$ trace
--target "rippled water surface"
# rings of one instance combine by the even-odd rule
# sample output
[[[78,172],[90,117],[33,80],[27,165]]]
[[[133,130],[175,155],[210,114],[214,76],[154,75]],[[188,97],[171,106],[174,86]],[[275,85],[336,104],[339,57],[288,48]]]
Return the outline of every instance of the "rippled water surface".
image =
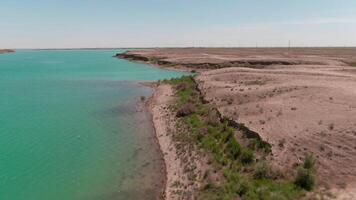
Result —
[[[162,70],[113,58],[114,54],[121,51],[92,50],[46,51],[20,50],[14,54],[0,54],[0,200],[107,200],[154,199],[159,192],[162,182],[162,163],[149,118],[138,104],[141,95],[149,96],[152,92],[149,88],[140,86],[137,81],[155,80],[179,76],[183,73]]]

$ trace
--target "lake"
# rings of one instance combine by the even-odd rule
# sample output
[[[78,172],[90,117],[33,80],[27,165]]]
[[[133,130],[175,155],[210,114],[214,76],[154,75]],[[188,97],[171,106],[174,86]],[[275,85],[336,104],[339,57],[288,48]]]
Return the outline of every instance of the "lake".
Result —
[[[140,103],[140,96],[150,97],[152,89],[140,85],[139,81],[150,81],[181,76],[185,73],[164,70],[141,64],[133,63],[111,57],[124,50],[19,50],[14,54],[0,54],[0,200],[106,200],[155,199],[162,190],[164,179],[164,167],[150,118]]]

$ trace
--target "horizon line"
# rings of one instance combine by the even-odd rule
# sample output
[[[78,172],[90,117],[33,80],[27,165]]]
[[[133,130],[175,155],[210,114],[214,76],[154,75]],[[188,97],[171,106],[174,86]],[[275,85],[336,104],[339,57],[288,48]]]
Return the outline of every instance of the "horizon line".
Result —
[[[230,47],[224,46],[180,46],[160,47],[159,46],[153,47],[86,47],[58,48],[6,48],[4,49],[19,50],[93,50],[97,49],[104,50],[125,49],[162,49],[167,48],[165,49],[174,48],[225,48],[242,48],[240,49],[247,48],[252,48],[256,49],[271,48],[269,49],[276,48],[284,48],[288,49],[297,48],[356,48],[356,46],[338,46],[340,45],[333,46],[329,45],[331,46],[289,46],[291,47],[283,46],[228,46]]]

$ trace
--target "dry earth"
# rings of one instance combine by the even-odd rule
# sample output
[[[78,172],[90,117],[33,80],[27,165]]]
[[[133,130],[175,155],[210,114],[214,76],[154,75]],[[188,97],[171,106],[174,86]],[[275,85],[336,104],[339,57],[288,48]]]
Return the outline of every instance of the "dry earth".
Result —
[[[356,62],[356,48],[293,48],[289,49],[283,48],[164,48],[160,49],[151,49],[130,51],[121,54],[117,54],[117,57],[136,61],[140,61],[157,65],[162,66],[188,67],[196,69],[201,68],[216,68],[227,67],[250,66],[258,68],[262,66],[280,64],[288,65],[303,64],[337,64],[345,62]],[[319,59],[324,57],[328,58],[327,60]]]
[[[205,92],[207,100],[214,102],[223,115],[245,124],[252,130],[257,132],[266,141],[272,144],[273,163],[286,171],[302,161],[305,154],[312,153],[317,157],[319,169],[318,173],[321,183],[330,186],[337,185],[341,187],[354,184],[356,179],[356,70],[349,67],[343,67],[309,66],[302,65],[291,67],[275,66],[271,69],[228,68],[206,72],[197,77],[201,89]]]
[[[271,160],[274,166],[279,168],[288,173],[298,164],[302,162],[304,155],[310,153],[314,154],[318,161],[318,180],[320,185],[330,188],[338,195],[339,199],[356,199],[356,145],[356,48],[317,48],[273,49],[234,49],[222,48],[218,49],[200,48],[189,48],[185,49],[157,49],[129,52],[118,56],[126,59],[145,62],[162,66],[187,67],[191,69],[201,68],[214,70],[204,71],[198,75],[196,79],[207,100],[216,105],[219,110],[223,115],[241,123],[260,134],[263,139],[273,145]]]

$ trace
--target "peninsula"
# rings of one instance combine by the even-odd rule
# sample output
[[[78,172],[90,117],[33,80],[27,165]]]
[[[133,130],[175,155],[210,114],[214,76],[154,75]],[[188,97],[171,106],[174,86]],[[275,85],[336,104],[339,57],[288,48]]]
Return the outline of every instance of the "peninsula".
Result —
[[[0,54],[9,53],[16,52],[14,50],[6,49],[0,49]]]

